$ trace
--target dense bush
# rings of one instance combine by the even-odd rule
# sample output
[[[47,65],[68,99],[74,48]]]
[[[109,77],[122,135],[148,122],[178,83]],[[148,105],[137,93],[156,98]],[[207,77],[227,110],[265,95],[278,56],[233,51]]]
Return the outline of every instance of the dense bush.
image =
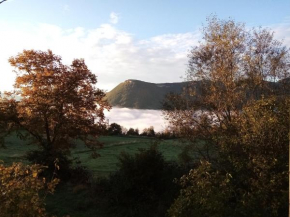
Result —
[[[69,181],[73,184],[91,184],[93,177],[92,172],[88,170],[85,166],[77,165],[72,167],[69,172],[70,172]]]
[[[82,162],[77,162],[78,164],[74,166],[74,160],[69,158],[67,154],[60,151],[44,150],[36,150],[28,152],[26,156],[29,161],[34,164],[38,164],[47,166],[41,171],[40,175],[49,179],[52,175],[66,182],[68,181],[74,184],[85,184],[90,183],[92,179],[92,175],[90,171],[85,167],[79,164]]]
[[[166,215],[166,211],[177,195],[180,187],[173,182],[174,178],[180,177],[184,173],[177,165],[165,162],[165,161],[162,155],[153,145],[149,150],[141,150],[134,156],[129,155],[124,153],[119,156],[119,170],[110,176],[108,180],[103,180],[99,183],[98,192],[105,195],[106,205],[104,208],[108,211],[110,216],[135,217],[156,216],[160,217]]]
[[[56,151],[44,149],[39,149],[41,150],[36,150],[28,152],[26,156],[26,157],[31,163],[36,164],[44,165],[47,167],[41,172],[41,176],[48,177],[54,174],[55,175],[59,178],[64,181],[67,181],[70,177],[70,173],[72,162],[73,161],[68,158],[68,155],[60,151]],[[58,171],[56,168],[56,163],[58,167]]]

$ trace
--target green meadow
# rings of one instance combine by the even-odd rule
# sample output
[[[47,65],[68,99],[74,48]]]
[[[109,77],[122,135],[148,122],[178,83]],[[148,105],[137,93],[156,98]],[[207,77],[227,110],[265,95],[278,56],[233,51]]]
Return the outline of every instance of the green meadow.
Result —
[[[148,149],[151,145],[156,144],[159,150],[163,155],[166,160],[170,161],[174,161],[178,160],[178,155],[181,151],[182,143],[178,140],[162,140],[162,141],[151,138],[145,137],[135,137],[113,136],[103,136],[98,139],[103,143],[103,147],[96,152],[101,155],[97,158],[91,158],[91,150],[86,147],[81,143],[77,143],[76,147],[72,149],[71,154],[71,158],[77,158],[81,163],[81,165],[87,167],[88,170],[92,172],[95,177],[106,176],[113,172],[117,170],[118,157],[123,151],[130,154],[134,154],[140,149]],[[6,138],[6,147],[0,149],[0,160],[4,161],[5,164],[9,164],[13,162],[21,162],[28,163],[25,159],[25,155],[27,151],[32,150],[38,148],[34,145],[29,145],[29,142],[23,141],[14,134],[12,134]]]

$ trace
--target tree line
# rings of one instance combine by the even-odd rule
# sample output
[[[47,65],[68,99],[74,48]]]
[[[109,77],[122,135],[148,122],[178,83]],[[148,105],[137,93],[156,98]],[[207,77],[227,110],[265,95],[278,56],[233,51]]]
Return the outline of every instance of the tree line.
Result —
[[[128,129],[116,123],[113,123],[105,127],[105,133],[106,135],[119,136],[141,136],[157,138],[162,139],[173,139],[178,138],[177,133],[170,129],[171,128],[167,128],[164,130],[159,132],[155,132],[153,125],[147,128],[144,128],[142,132],[141,131],[140,133],[138,128],[130,128]]]

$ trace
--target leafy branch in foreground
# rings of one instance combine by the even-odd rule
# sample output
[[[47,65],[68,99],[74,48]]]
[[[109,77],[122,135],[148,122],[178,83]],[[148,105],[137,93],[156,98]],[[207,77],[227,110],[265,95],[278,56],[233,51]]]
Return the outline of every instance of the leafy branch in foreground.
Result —
[[[1,2],[0,0],[0,4],[1,4],[6,1],[8,0],[2,0]]]
[[[28,166],[21,163],[14,163],[10,166],[5,166],[0,162],[0,204],[1,216],[5,217],[12,216],[18,216],[27,217],[34,216],[43,217],[47,216],[45,209],[45,204],[44,200],[47,193],[54,193],[54,190],[59,181],[59,180],[54,178],[49,182],[44,178],[39,178],[39,174],[44,168],[43,166],[37,165]]]

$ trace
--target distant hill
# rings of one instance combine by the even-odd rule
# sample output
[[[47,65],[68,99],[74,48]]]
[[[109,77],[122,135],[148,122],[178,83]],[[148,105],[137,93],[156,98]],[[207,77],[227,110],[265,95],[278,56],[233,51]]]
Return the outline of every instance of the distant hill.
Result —
[[[152,83],[136,80],[126,80],[125,82],[121,83],[112,90],[107,93],[106,97],[108,101],[112,106],[116,107],[120,107],[140,109],[156,109],[154,110],[162,109],[162,103],[166,94],[171,93],[169,92],[176,93],[181,93],[182,89],[188,84],[188,82],[174,83]]]
[[[106,98],[110,104],[114,107],[128,108],[143,109],[152,109],[157,110],[162,109],[163,102],[167,93],[181,93],[183,89],[189,84],[189,82],[171,83],[151,83],[138,80],[133,80],[131,79],[117,85],[114,89],[107,93]],[[266,89],[272,93],[280,94],[279,93],[283,88],[285,93],[290,94],[290,88],[285,89],[286,85],[288,88],[290,84],[290,79],[284,79],[277,82],[266,82],[265,85]],[[208,85],[208,82],[194,81],[193,86],[197,95],[202,95],[202,85]],[[258,90],[256,91],[257,97],[260,98],[262,93]],[[247,90],[244,91],[249,91],[249,96],[251,91]]]

